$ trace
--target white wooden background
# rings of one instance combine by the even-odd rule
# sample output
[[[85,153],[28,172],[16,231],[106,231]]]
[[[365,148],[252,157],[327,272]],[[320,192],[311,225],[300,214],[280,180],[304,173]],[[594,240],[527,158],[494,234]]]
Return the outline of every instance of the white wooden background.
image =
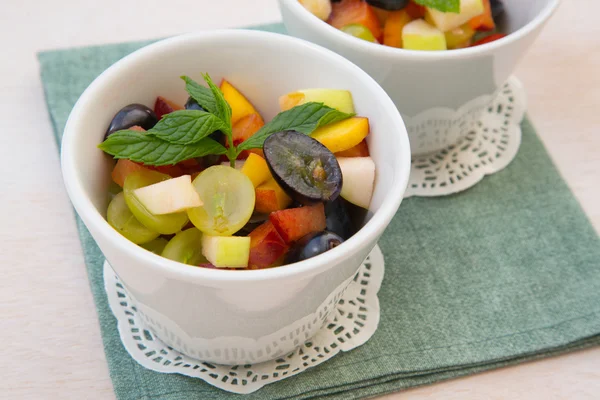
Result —
[[[265,23],[280,20],[276,0],[230,1],[186,0],[105,0],[94,2],[71,0],[6,0],[1,2],[0,21],[0,159],[3,166],[0,175],[0,316],[2,320],[0,332],[0,398],[21,399],[109,399],[114,398],[71,207],[62,184],[58,157],[45,106],[35,53],[40,50],[162,37],[191,31]],[[600,43],[600,25],[594,15],[600,15],[600,2],[592,0],[565,0],[556,15],[516,72],[526,87],[529,97],[529,113],[551,155],[597,229],[600,230]],[[407,400],[440,399],[597,399],[600,393],[600,348],[589,350],[389,395],[384,399]]]

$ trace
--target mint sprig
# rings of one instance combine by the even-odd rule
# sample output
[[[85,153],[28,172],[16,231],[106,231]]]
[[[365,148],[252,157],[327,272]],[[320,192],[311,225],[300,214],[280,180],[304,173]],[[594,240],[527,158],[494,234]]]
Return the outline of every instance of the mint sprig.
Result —
[[[212,90],[208,88],[197,83],[187,76],[184,75],[180,78],[185,81],[186,85],[186,90],[191,97],[202,107],[206,110],[211,113],[216,113],[216,104],[214,96]]]
[[[165,115],[154,127],[146,132],[123,130],[113,133],[97,147],[118,159],[124,158],[150,165],[171,165],[188,159],[212,155],[227,155],[233,168],[237,156],[244,150],[261,147],[268,136],[278,131],[295,130],[308,135],[321,126],[340,121],[353,116],[339,111],[320,103],[310,102],[280,113],[251,137],[236,147],[233,142],[231,116],[233,111],[220,90],[214,83],[208,74],[202,74],[209,88],[200,85],[187,76],[180,77],[185,81],[187,93],[207,111],[191,110],[178,110]],[[220,130],[227,138],[228,148],[207,136]]]
[[[143,132],[128,130],[121,130],[110,135],[99,147],[102,150],[118,159],[124,158],[150,165],[158,166],[175,164],[179,162],[193,158],[202,157],[208,155],[218,155],[225,154],[227,150],[223,145],[209,138],[205,138],[195,143],[189,144],[181,144],[171,143]]]
[[[147,132],[147,135],[151,135],[174,144],[188,144],[195,143],[208,136],[212,133],[218,130],[226,131],[228,127],[222,120],[215,115],[207,112],[196,110],[179,110],[165,115],[154,127]]]
[[[413,0],[415,3],[444,12],[460,13],[460,0]]]

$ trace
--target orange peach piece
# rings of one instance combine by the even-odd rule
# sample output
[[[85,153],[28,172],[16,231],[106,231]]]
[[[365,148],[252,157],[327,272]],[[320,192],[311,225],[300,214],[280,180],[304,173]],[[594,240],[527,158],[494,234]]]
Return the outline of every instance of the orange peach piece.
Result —
[[[221,82],[220,88],[226,101],[227,101],[232,110],[232,114],[231,121],[232,125],[236,124],[240,119],[250,114],[257,114],[260,118],[260,115],[254,107],[241,92],[238,91],[231,83],[224,79]]]

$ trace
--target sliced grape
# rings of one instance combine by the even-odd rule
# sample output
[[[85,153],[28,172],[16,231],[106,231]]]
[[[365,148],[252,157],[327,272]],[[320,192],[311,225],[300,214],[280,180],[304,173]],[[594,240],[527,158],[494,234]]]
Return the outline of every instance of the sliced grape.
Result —
[[[110,225],[125,237],[134,243],[141,244],[149,242],[158,237],[159,233],[148,228],[139,222],[127,206],[123,192],[117,194],[109,204],[107,212],[107,220]]]
[[[217,236],[226,236],[234,234],[246,224],[253,213],[255,202],[255,191],[251,180],[239,171],[231,167],[218,165],[209,168],[204,171],[192,182],[204,204],[203,206],[187,210],[189,218],[198,229],[204,233]]]
[[[144,169],[136,171],[128,175],[125,181],[123,189],[125,196],[125,200],[130,210],[141,223],[148,228],[161,234],[172,234],[181,230],[188,221],[187,213],[183,212],[161,215],[154,215],[147,210],[139,201],[133,193],[136,189],[154,184],[172,178],[168,175],[153,171]]]
[[[191,228],[178,233],[168,242],[161,255],[166,258],[186,264],[196,266],[208,262],[202,253],[202,247],[201,242],[203,233],[196,228]]]
[[[168,240],[162,237],[160,237],[142,245],[140,246],[142,247],[149,251],[154,253],[158,255],[161,255],[164,249],[168,242]]]

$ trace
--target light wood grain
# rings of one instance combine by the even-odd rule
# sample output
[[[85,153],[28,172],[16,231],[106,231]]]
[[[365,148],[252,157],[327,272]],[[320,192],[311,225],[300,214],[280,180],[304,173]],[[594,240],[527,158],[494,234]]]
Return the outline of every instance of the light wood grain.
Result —
[[[186,1],[182,0],[105,0],[91,3],[72,0],[54,0],[50,2],[20,0],[3,2],[0,14],[0,45],[3,55],[0,65],[0,144],[2,203],[0,210],[0,313],[2,317],[0,340],[4,345],[0,358],[0,397],[15,399],[114,398],[72,212],[60,176],[59,161],[45,107],[35,52],[39,50],[161,37],[190,31],[273,22],[280,18],[275,0]],[[600,227],[600,133],[600,25],[590,16],[600,14],[600,3],[590,0],[566,1],[515,73],[524,83],[529,96],[529,113],[556,163],[598,231]],[[600,349],[594,349],[389,395],[383,398],[397,400],[456,399],[594,399],[600,392]]]

